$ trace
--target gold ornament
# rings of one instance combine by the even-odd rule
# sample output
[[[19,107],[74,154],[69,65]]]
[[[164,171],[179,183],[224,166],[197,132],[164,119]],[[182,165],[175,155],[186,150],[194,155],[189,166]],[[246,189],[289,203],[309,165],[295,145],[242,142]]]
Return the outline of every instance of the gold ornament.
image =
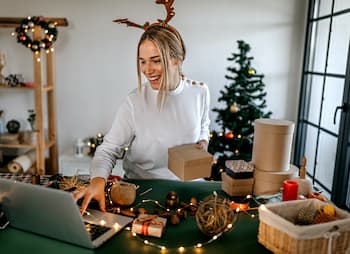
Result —
[[[253,69],[249,69],[248,72],[249,75],[254,75],[255,74],[255,70]]]
[[[230,107],[230,111],[234,113],[237,113],[240,109],[237,105],[236,103],[232,104]]]

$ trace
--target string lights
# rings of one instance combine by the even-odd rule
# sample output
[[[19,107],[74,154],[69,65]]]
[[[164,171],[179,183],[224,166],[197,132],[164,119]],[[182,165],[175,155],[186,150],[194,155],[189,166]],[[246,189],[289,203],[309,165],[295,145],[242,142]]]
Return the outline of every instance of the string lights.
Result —
[[[189,245],[182,244],[179,246],[168,246],[164,244],[160,244],[151,240],[147,239],[143,236],[131,231],[131,227],[126,227],[125,230],[130,232],[133,237],[134,238],[141,242],[145,245],[154,247],[159,249],[161,252],[169,250],[176,250],[181,253],[185,252],[186,250],[193,249],[200,249],[209,244],[215,241],[221,237],[224,232],[229,232],[233,227],[233,225],[236,221],[237,217],[232,223],[228,223],[222,231],[214,235],[209,236],[208,240],[203,240],[199,241],[194,244],[187,244]],[[142,206],[147,203],[152,203],[163,211],[167,214],[171,213],[172,209],[161,204],[158,200],[150,199],[146,199],[142,200],[132,207],[127,209],[123,209],[120,207],[113,207],[113,202],[111,202],[109,198],[108,200],[111,207],[106,209],[109,212],[127,215],[131,216],[136,217],[136,209]],[[181,214],[182,211],[187,210],[193,208],[197,208],[200,206],[201,202],[199,204],[192,198],[190,203],[187,204],[183,202],[181,207],[175,209],[176,214]],[[232,210],[236,217],[239,210]]]

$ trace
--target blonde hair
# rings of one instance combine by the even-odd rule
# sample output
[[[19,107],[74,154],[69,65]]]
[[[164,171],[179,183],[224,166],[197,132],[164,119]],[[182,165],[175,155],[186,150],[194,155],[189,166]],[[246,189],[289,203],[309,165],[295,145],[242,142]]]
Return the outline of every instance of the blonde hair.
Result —
[[[179,77],[182,76],[180,67],[185,58],[186,52],[185,46],[183,41],[179,33],[173,28],[171,30],[167,28],[159,26],[151,26],[144,32],[139,41],[137,49],[137,63],[138,85],[139,90],[141,93],[142,84],[141,73],[139,61],[139,53],[140,45],[146,40],[152,41],[157,48],[159,52],[161,61],[163,68],[162,78],[158,92],[157,103],[160,110],[163,107],[167,97],[169,91],[173,90],[177,84],[170,84],[170,75],[168,69],[169,62],[173,59],[179,60]]]

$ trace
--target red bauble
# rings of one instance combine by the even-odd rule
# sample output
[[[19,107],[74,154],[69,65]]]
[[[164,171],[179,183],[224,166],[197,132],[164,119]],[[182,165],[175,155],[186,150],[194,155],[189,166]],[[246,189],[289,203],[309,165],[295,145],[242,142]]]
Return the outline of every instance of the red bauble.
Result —
[[[234,138],[234,134],[231,132],[227,132],[229,133],[226,133],[225,137],[229,139],[230,139]]]

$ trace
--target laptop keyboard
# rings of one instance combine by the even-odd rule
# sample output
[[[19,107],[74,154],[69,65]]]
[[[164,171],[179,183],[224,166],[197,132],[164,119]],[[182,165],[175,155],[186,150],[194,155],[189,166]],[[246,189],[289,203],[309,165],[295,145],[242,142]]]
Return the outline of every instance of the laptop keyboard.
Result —
[[[92,241],[94,240],[106,232],[112,228],[100,225],[89,223],[85,221],[85,227]]]

